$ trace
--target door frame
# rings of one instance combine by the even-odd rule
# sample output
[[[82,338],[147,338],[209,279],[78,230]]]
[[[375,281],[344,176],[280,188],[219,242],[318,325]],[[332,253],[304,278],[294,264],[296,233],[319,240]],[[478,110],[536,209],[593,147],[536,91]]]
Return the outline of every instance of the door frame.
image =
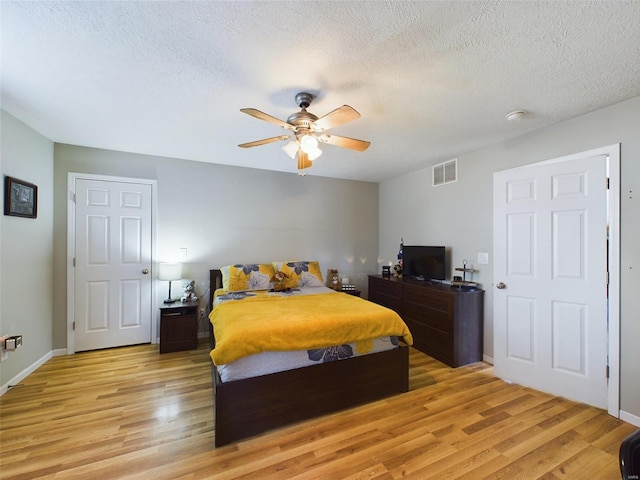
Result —
[[[608,338],[607,343],[609,375],[607,386],[607,410],[610,415],[620,419],[620,278],[620,151],[621,145],[618,143],[578,153],[524,165],[506,170],[512,170],[577,160],[600,155],[607,155],[609,159],[608,164],[608,175],[609,180],[608,205],[609,234],[608,243],[608,269],[609,273],[608,298]]]
[[[156,244],[157,208],[157,180],[149,179],[113,176],[94,174],[68,172],[67,179],[67,189],[68,193],[67,204],[67,312],[67,345],[66,354],[75,354],[75,338],[73,324],[75,316],[75,269],[74,265],[75,249],[75,219],[76,215],[75,190],[76,180],[82,179],[87,180],[105,181],[151,185],[151,264],[152,268],[151,291],[151,303],[150,336],[152,345],[157,343],[157,336],[153,333],[157,331],[157,316],[152,313],[158,311],[155,274],[156,270]]]

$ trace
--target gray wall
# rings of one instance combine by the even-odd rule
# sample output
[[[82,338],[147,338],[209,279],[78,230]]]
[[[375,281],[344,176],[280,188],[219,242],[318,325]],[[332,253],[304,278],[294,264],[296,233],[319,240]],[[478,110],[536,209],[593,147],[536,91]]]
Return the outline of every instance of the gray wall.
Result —
[[[412,174],[377,184],[286,174],[64,145],[55,145],[2,110],[2,172],[38,184],[40,197],[38,219],[32,220],[2,216],[0,223],[0,334],[25,334],[25,346],[0,365],[0,386],[56,349],[66,349],[66,213],[67,172],[72,172],[156,179],[158,183],[158,221],[156,250],[159,260],[174,260],[179,247],[188,249],[184,275],[197,281],[199,295],[206,294],[208,269],[237,261],[248,262],[298,258],[318,259],[324,268],[336,267],[365,289],[367,273],[378,272],[380,263],[394,262],[401,235],[407,243],[445,244],[452,248],[452,266],[459,266],[465,257],[476,266],[476,252],[489,252],[491,261],[473,277],[486,287],[485,328],[485,355],[493,356],[492,335],[492,191],[493,172],[616,143],[622,143],[621,237],[621,409],[640,418],[640,352],[640,321],[634,298],[640,284],[640,204],[637,184],[640,179],[640,98],[635,98],[572,120],[459,157],[459,182],[447,186],[431,188],[431,166]]]
[[[621,409],[640,418],[640,317],[636,298],[640,285],[640,199],[638,183],[640,179],[640,97],[638,97],[479,151],[459,156],[459,181],[448,185],[432,188],[431,167],[380,184],[380,256],[385,262],[395,260],[401,235],[407,244],[443,244],[452,248],[452,267],[461,266],[462,259],[467,259],[480,270],[473,278],[482,283],[486,291],[484,352],[493,357],[492,188],[494,172],[576,153],[621,142],[621,391]],[[489,252],[489,265],[477,265],[476,258],[477,252]]]
[[[38,185],[38,210],[36,219],[31,219],[1,215],[0,223],[0,335],[23,335],[23,346],[15,351],[9,352],[7,360],[0,364],[0,386],[5,386],[12,379],[39,362],[43,362],[51,355],[52,335],[52,311],[53,201],[53,143],[1,109],[0,113],[1,137],[1,173]]]
[[[378,232],[378,185],[374,183],[342,180],[265,171],[255,169],[232,167],[167,158],[56,144],[55,149],[54,309],[53,346],[57,349],[66,348],[66,294],[67,172],[96,174],[157,180],[157,260],[162,261],[178,261],[178,249],[186,247],[188,254],[183,268],[185,277],[196,281],[198,294],[205,305],[208,286],[208,270],[237,262],[266,262],[282,260],[319,260],[325,276],[327,268],[337,268],[366,291],[367,273],[377,272]],[[167,282],[158,282],[158,298],[166,298]],[[176,286],[181,292],[181,282]]]

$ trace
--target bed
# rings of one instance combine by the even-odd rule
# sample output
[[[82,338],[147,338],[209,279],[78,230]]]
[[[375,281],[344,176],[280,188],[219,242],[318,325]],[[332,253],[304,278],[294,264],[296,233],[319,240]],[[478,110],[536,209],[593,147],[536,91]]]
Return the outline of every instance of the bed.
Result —
[[[209,308],[211,312],[210,332],[213,380],[215,428],[215,446],[219,447],[234,442],[286,425],[334,412],[408,391],[408,345],[411,341],[409,330],[392,348],[356,356],[268,373],[243,378],[223,380],[222,367],[219,354],[225,337],[219,334],[217,345],[215,327],[222,333],[221,323],[214,324],[224,312],[216,302],[216,292],[220,295],[223,285],[223,276],[220,269],[211,269],[210,274],[210,289]],[[333,304],[347,304],[351,301],[367,303],[366,308],[387,309],[347,294],[334,292],[330,294],[342,297],[332,297]],[[256,307],[247,302],[244,308],[255,312]],[[257,359],[263,354],[256,354]],[[263,352],[268,355],[274,352]]]

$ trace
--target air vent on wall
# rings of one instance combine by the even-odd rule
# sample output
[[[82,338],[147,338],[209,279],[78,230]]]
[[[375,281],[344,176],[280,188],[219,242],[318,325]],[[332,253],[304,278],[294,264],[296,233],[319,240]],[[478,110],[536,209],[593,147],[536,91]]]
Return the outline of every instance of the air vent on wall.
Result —
[[[457,176],[458,170],[457,163],[457,159],[453,159],[433,166],[433,186],[438,186],[458,181],[457,180]]]

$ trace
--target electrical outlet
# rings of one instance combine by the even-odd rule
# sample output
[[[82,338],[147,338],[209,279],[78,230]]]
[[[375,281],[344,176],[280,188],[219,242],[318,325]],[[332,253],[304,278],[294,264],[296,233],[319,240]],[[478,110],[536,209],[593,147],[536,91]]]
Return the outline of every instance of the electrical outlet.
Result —
[[[16,336],[11,336],[5,339],[4,344],[5,350],[10,351],[16,350],[18,348],[22,345],[22,338],[21,334]]]

